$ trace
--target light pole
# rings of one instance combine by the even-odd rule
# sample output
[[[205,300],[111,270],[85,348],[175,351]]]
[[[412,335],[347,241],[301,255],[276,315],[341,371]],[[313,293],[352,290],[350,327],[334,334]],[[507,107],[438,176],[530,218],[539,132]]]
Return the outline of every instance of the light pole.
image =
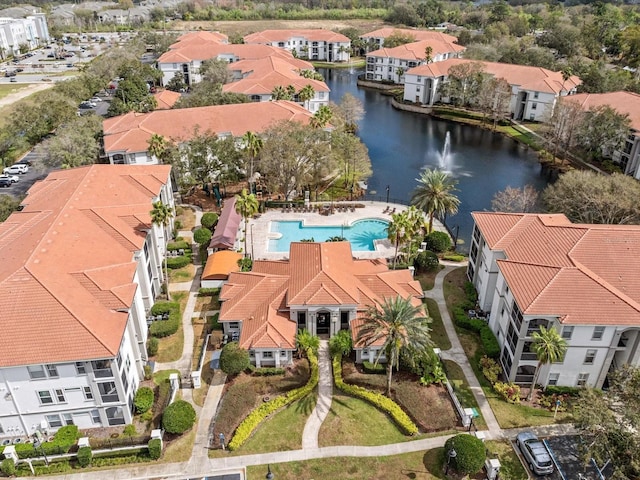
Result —
[[[253,230],[254,224],[253,222],[251,225],[250,232],[251,230],[251,259],[254,260],[254,234]]]
[[[386,188],[386,203],[389,204],[390,187],[390,185],[387,185]]]
[[[270,465],[268,465],[268,471],[265,477],[266,480],[273,480],[275,477],[273,473],[272,473],[270,469]]]
[[[457,454],[457,453],[454,448],[451,448],[448,452],[447,459],[447,463],[445,471],[445,476],[448,475],[449,467],[450,467],[450,463],[452,459],[456,458]]]

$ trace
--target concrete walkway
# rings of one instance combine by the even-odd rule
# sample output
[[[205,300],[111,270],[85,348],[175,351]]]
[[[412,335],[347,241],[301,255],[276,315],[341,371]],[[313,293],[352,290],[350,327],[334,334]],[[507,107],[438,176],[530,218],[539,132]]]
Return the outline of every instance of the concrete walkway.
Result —
[[[222,371],[217,370],[214,375],[203,406],[199,414],[196,435],[191,458],[189,461],[189,472],[200,464],[208,459],[208,452],[211,447],[219,441],[213,429],[214,425],[213,421],[215,417],[227,377]]]
[[[441,352],[441,358],[453,361],[459,365],[462,370],[481,411],[489,431],[489,437],[494,438],[501,438],[503,435],[502,430],[473,371],[456,333],[455,329],[447,308],[443,290],[444,277],[449,273],[455,269],[465,266],[465,263],[447,264],[444,269],[440,271],[436,277],[434,288],[424,292],[426,297],[431,298],[437,302],[446,332],[450,340],[452,345],[451,349]]]
[[[313,411],[306,422],[302,438],[302,450],[318,448],[318,435],[322,424],[328,414],[332,402],[333,382],[331,360],[328,340],[321,340],[318,354],[319,372],[318,395],[317,403]]]

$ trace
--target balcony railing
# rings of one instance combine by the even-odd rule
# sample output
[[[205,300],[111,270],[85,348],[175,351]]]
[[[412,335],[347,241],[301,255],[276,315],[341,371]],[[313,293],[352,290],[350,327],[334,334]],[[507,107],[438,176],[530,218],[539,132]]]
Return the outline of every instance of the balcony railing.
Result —
[[[521,360],[525,360],[529,361],[531,360],[535,361],[537,360],[537,356],[535,353],[531,352],[523,352],[521,356]]]
[[[109,369],[94,369],[93,372],[95,376],[95,377],[102,378],[113,377],[113,372],[111,368],[107,368]]]
[[[117,393],[118,392],[111,394],[101,394],[101,398],[104,403],[116,402],[120,401]]]
[[[515,383],[518,384],[530,384],[533,380],[534,375],[516,375],[515,379]]]

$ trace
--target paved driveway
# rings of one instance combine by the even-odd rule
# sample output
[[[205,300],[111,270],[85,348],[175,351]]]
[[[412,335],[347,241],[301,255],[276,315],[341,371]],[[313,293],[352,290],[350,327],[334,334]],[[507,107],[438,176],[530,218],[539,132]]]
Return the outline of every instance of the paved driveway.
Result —
[[[601,480],[602,476],[592,460],[586,466],[580,452],[580,436],[559,436],[546,439],[545,442],[555,461],[561,476],[564,480]]]

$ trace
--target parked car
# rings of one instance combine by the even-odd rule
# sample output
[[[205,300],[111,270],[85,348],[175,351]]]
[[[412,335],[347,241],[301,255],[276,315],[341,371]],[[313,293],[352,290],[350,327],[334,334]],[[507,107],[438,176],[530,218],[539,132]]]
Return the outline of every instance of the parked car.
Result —
[[[101,101],[103,100],[98,97],[95,96],[93,97],[88,101],[95,103],[96,103],[103,102]]]
[[[20,165],[21,164],[29,166],[29,167],[32,166],[32,163],[26,156],[17,162],[16,161],[16,165]]]
[[[17,183],[19,181],[19,177],[17,175],[13,175],[4,174],[0,175],[0,178],[5,178],[10,180],[12,184],[13,183]]]
[[[525,460],[534,474],[538,475],[547,475],[553,473],[554,469],[554,464],[545,444],[532,432],[528,431],[517,434],[516,442]]]
[[[4,178],[0,177],[0,187],[5,188],[11,187],[12,183],[8,178]]]
[[[11,77],[9,81],[12,83],[17,83],[17,77]]]
[[[29,168],[27,165],[23,164],[14,164],[13,166],[7,167],[3,169],[3,173],[12,175],[19,174],[24,174],[28,172]]]

